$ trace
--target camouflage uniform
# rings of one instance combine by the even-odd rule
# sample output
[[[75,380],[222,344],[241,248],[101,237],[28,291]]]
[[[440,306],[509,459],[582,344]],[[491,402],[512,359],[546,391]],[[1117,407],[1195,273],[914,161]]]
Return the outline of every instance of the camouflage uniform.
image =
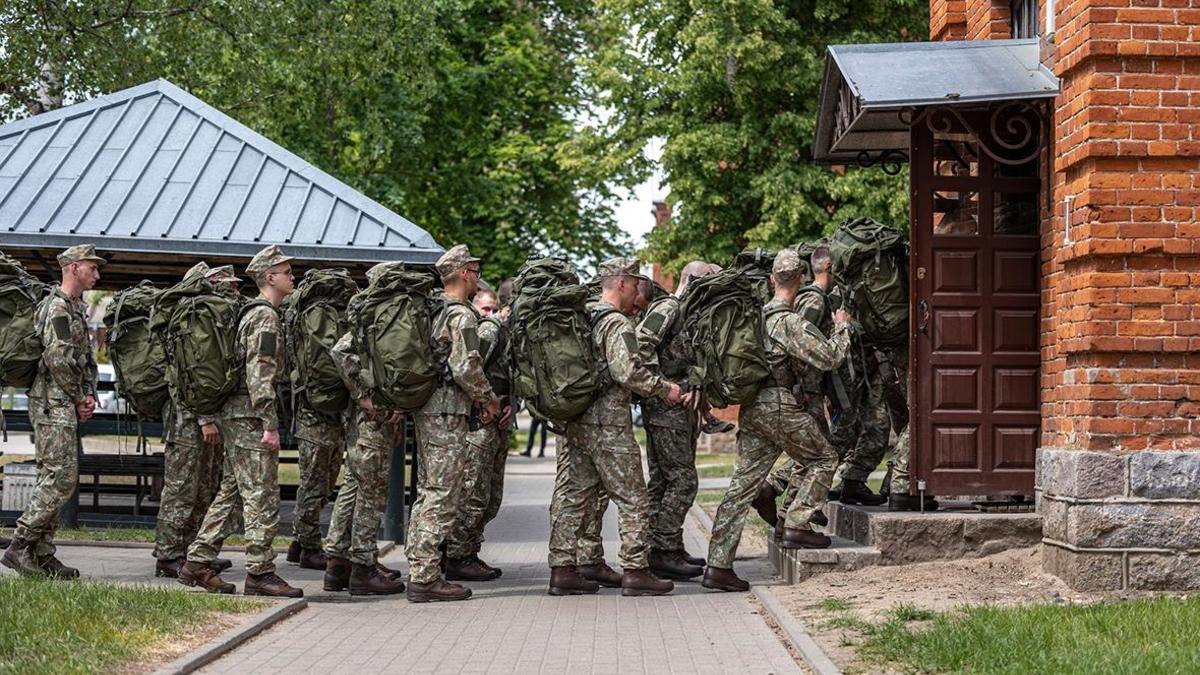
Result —
[[[413,508],[406,548],[412,582],[418,584],[432,583],[440,578],[441,545],[450,537],[457,511],[463,503],[462,490],[470,454],[482,456],[492,451],[494,446],[480,445],[482,439],[470,433],[470,418],[473,406],[484,406],[494,400],[495,396],[485,375],[479,348],[477,312],[470,304],[442,295],[444,306],[435,319],[432,335],[437,352],[447,359],[449,375],[435,390],[427,403],[416,416],[420,493]]]
[[[840,325],[828,339],[814,326],[778,300],[772,300],[764,309],[767,338],[766,350],[772,373],[771,381],[760,392],[755,401],[740,408],[738,428],[738,457],[731,483],[716,514],[709,549],[709,566],[728,569],[732,567],[748,507],[780,454],[785,452],[803,468],[792,475],[798,483],[798,494],[786,516],[787,527],[806,528],[810,516],[824,504],[836,463],[836,455],[811,409],[801,405],[792,392],[791,381],[821,371],[835,369],[844,358],[849,345],[849,332]],[[777,256],[776,267],[782,264]]]
[[[346,424],[342,415],[329,415],[315,412],[302,405],[296,410],[297,428],[296,434],[299,459],[299,480],[293,524],[295,538],[304,550],[317,550],[321,548],[320,514],[335,486],[346,445]]]
[[[891,484],[891,494],[906,495],[911,494],[910,469],[910,426],[907,424],[898,431],[898,438],[893,454]],[[906,393],[908,389],[908,381],[909,353],[906,345],[887,352],[887,357],[895,373],[897,381],[896,387]]]
[[[634,437],[630,412],[631,392],[644,397],[667,397],[671,383],[646,368],[640,356],[636,330],[627,317],[603,301],[588,306],[593,318],[592,336],[596,353],[612,382],[582,416],[568,424],[562,439],[567,458],[559,461],[560,468],[551,505],[550,567],[577,565],[578,538],[588,521],[597,517],[594,511],[603,492],[607,492],[618,505],[618,524],[621,538],[620,565],[627,570],[648,569],[648,498],[642,474],[640,449]],[[606,268],[612,273],[636,276],[637,260],[616,259],[602,265],[602,276]]]
[[[239,496],[242,502],[246,542],[246,571],[254,576],[275,572],[273,541],[277,531],[279,514],[278,453],[262,444],[263,432],[280,428],[277,410],[278,388],[286,373],[281,314],[278,309],[262,299],[250,303],[242,312],[237,331],[235,350],[237,362],[244,365],[244,389],[233,394],[222,408],[219,424],[227,445],[222,483],[206,515],[198,535],[188,550],[188,562],[210,563],[215,560],[229,532],[228,521],[233,515]],[[261,252],[246,270],[252,275],[291,260],[272,246],[273,252],[266,257]]]
[[[508,451],[508,431],[499,429],[498,419],[469,433],[466,474],[462,489],[463,498],[446,549],[447,557],[451,559],[464,558],[480,553],[485,527],[498,514],[503,494],[504,472]],[[485,362],[499,339],[500,325],[495,321],[481,319],[478,323],[479,350]],[[496,394],[507,394],[499,388],[503,384],[489,378],[489,383]]]
[[[90,332],[86,319],[87,305],[80,299],[71,299],[57,286],[36,310],[34,318],[43,346],[43,353],[36,377],[28,393],[30,420],[34,429],[37,470],[36,484],[29,504],[18,520],[14,536],[16,540],[28,542],[35,557],[43,562],[56,554],[53,538],[61,509],[72,499],[77,486],[79,442],[77,405],[96,395],[97,367],[94,360]],[[85,247],[72,248],[59,257],[60,264],[69,253],[67,264],[82,260],[103,260],[93,255],[81,257],[71,252]]]

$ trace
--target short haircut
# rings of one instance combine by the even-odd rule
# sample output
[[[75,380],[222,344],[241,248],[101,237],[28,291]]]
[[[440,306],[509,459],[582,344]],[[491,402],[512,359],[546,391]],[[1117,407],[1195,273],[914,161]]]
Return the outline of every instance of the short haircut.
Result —
[[[824,245],[820,245],[815,247],[810,257],[811,266],[814,274],[828,271],[832,271],[832,257],[829,247]]]
[[[648,297],[653,294],[653,281],[647,278],[638,278],[638,292]]]
[[[622,277],[620,276],[608,276],[601,278],[601,286],[603,290],[612,290],[616,288]]]
[[[490,288],[484,288],[480,287],[477,291],[474,297],[475,300],[485,297],[490,296],[498,301],[498,297],[497,293]]]

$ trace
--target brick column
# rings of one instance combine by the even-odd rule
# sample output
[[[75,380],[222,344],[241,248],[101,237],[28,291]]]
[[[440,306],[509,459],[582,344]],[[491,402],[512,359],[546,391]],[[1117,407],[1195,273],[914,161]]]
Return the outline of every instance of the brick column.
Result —
[[[973,40],[1006,39],[1011,38],[1011,28],[1010,24],[1011,14],[1009,0],[965,0],[966,32],[966,39]]]
[[[1200,430],[1200,161],[1200,9],[1190,9],[1188,0],[1113,0],[1101,7],[1087,0],[1059,0],[1055,70],[1063,82],[1055,113],[1053,210],[1043,230],[1043,429],[1037,480],[1044,523],[1044,568],[1079,589],[1200,589]]]
[[[961,40],[966,39],[967,25],[966,12],[967,0],[930,0],[930,39],[934,41]]]

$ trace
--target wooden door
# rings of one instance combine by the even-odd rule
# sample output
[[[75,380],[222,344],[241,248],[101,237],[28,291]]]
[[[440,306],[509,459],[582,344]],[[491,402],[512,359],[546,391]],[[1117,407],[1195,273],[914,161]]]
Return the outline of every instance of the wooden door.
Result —
[[[983,148],[972,130],[996,128],[987,112],[967,115],[929,114],[913,125],[911,154],[912,220],[910,404],[913,486],[936,495],[1032,495],[1035,453],[1039,438],[1040,351],[1039,182],[1036,137],[1030,161],[1018,161],[1024,149],[1007,145]],[[997,147],[1008,154],[993,159]]]

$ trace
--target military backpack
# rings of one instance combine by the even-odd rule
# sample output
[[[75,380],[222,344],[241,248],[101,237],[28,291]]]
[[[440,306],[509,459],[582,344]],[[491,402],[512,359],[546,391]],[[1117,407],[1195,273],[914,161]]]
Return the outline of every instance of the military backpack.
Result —
[[[485,374],[496,396],[505,397],[511,395],[511,385],[508,331],[507,326],[496,317],[492,316],[480,318],[480,323],[487,322],[494,325],[494,337],[487,339],[480,335],[480,349]]]
[[[115,294],[104,318],[107,352],[115,370],[117,391],[130,405],[142,421],[161,421],[163,408],[169,399],[166,352],[163,343],[151,329],[151,319],[155,306],[162,291],[147,280]]]
[[[773,291],[770,281],[774,261],[777,251],[759,247],[745,249],[736,255],[730,267],[741,272],[748,281],[760,305],[765,305],[773,296]]]
[[[846,307],[861,327],[864,340],[875,346],[885,348],[908,344],[909,302],[908,249],[907,239],[903,232],[866,218],[844,220],[829,239],[835,279],[846,291]]]
[[[36,376],[43,349],[40,334],[34,317],[39,305],[45,299],[51,288],[26,271],[18,261],[0,252],[0,323],[4,328],[0,332],[0,387],[26,388],[31,386]]]
[[[289,363],[292,393],[308,409],[319,413],[338,414],[347,409],[350,394],[331,355],[332,348],[349,327],[347,314],[350,300],[359,290],[348,270],[338,269],[309,269],[285,305],[284,329]]]
[[[759,279],[736,268],[731,268],[690,281],[682,299],[681,312],[684,317],[683,329],[691,343],[696,362],[690,369],[688,381],[703,388],[707,400],[713,407],[720,408],[752,402],[769,373],[764,347],[765,343],[761,290],[755,286]]]
[[[216,415],[244,380],[243,365],[237,360],[236,343],[240,317],[244,309],[266,302],[254,301],[242,306],[234,296],[221,293],[205,278],[197,277],[179,283],[161,292],[157,300],[151,320],[151,328],[162,342],[167,360],[167,378],[177,398],[175,403],[195,416]]]

